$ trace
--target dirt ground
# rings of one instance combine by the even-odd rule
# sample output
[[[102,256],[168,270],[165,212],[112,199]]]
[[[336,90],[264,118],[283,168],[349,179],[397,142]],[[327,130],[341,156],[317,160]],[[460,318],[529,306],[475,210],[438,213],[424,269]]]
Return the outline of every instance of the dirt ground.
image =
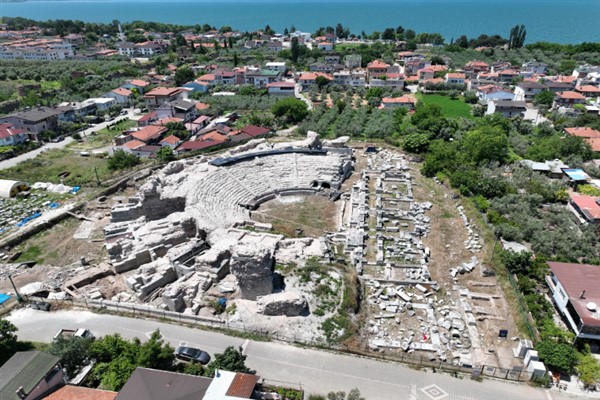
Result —
[[[437,281],[446,292],[451,291],[459,287],[467,288],[471,294],[475,293],[485,295],[469,301],[477,320],[477,327],[479,332],[480,348],[476,353],[479,364],[496,365],[506,369],[519,364],[513,356],[512,349],[518,344],[510,338],[519,337],[514,310],[509,307],[496,277],[483,277],[481,272],[490,258],[493,244],[484,241],[481,234],[483,250],[475,254],[465,248],[464,242],[468,236],[468,232],[457,210],[460,199],[453,199],[454,192],[445,186],[423,176],[418,172],[419,164],[412,164],[416,180],[413,189],[416,202],[431,201],[435,206],[428,212],[431,219],[431,232],[422,242],[432,250],[429,268],[433,280]],[[455,283],[449,274],[450,269],[470,260],[474,254],[483,265],[467,274],[457,276]],[[508,329],[508,339],[498,339],[499,329]],[[461,297],[456,293],[455,298]]]

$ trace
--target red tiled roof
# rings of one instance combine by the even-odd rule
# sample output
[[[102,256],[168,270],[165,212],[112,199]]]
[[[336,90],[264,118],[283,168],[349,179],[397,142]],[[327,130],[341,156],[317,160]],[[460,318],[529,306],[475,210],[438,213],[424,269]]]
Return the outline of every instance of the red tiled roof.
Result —
[[[128,97],[132,95],[132,93],[130,90],[123,88],[118,88],[111,91],[114,93],[123,96]]]
[[[579,264],[555,262],[547,262],[550,269],[567,293],[570,301],[586,326],[600,326],[600,319],[599,310],[594,313],[586,307],[590,302],[594,302],[599,308],[600,306],[600,275],[600,266],[587,264]],[[585,290],[584,299],[580,298]]]
[[[382,98],[382,103],[389,104],[414,104],[416,100],[412,98],[407,96],[402,96],[400,97],[386,97]]]
[[[564,99],[583,100],[585,100],[585,96],[579,93],[572,91],[566,91],[562,92],[557,92],[557,97]]]
[[[167,130],[167,128],[160,126],[151,125],[145,127],[138,131],[132,133],[131,136],[138,140],[145,142],[153,139],[157,139],[161,134]]]
[[[131,150],[136,149],[145,145],[145,143],[139,140],[132,140],[128,142],[127,142],[121,146],[131,149]]]
[[[240,131],[254,137],[269,134],[270,130],[266,128],[254,125],[248,125],[244,127],[240,130]]]
[[[600,93],[600,88],[590,85],[583,85],[585,86],[580,86],[575,88],[576,91],[583,93]]]
[[[46,400],[114,400],[119,393],[115,392],[76,386],[66,385],[43,399]]]
[[[573,136],[576,136],[584,138],[600,138],[600,131],[587,127],[575,127],[571,128],[565,128],[564,131]]]
[[[155,125],[160,125],[164,126],[169,123],[174,123],[183,122],[183,119],[175,117],[165,117],[155,122]]]
[[[128,82],[131,84],[138,87],[145,87],[149,85],[149,83],[143,80],[135,79]]]
[[[198,124],[203,123],[210,119],[211,118],[205,115],[201,115],[192,122]]]
[[[332,76],[324,73],[318,72],[306,72],[308,73],[303,73],[299,78],[299,80],[306,80],[310,81],[315,80],[318,76],[322,76],[330,80],[333,80]]]
[[[181,139],[174,135],[170,135],[160,141],[160,143],[165,143],[175,145],[179,143],[181,143]]]
[[[148,96],[170,96],[176,94],[182,90],[178,88],[159,87],[152,90],[145,95],[145,97]]]
[[[254,375],[240,373],[236,373],[235,376],[226,393],[225,396],[228,396],[247,399],[251,398],[255,387],[258,380],[258,376]]]
[[[10,123],[3,123],[1,124],[0,125],[0,139],[6,139],[12,136],[15,136],[26,132],[25,130],[14,128],[14,126]]]
[[[146,122],[151,120],[155,118],[156,118],[157,115],[156,112],[151,112],[141,117],[138,121],[139,122]]]
[[[196,81],[201,82],[211,82],[215,80],[215,74],[205,74],[196,79]]]
[[[272,87],[294,87],[296,83],[292,82],[273,82],[267,84],[267,88]]]
[[[586,141],[591,147],[593,152],[600,152],[600,138],[588,138],[590,139],[586,139]]]
[[[390,66],[380,60],[374,60],[367,65],[367,69],[382,69],[387,68]]]
[[[177,147],[176,151],[189,151],[200,150],[204,149],[221,144],[223,142],[205,141],[186,141],[178,147]]]
[[[593,196],[586,196],[573,193],[570,194],[571,202],[573,202],[586,217],[587,219],[592,220],[600,220],[600,206],[597,202],[600,198]],[[600,287],[600,285],[597,286]]]
[[[445,76],[450,79],[466,79],[466,75],[462,73],[449,73]]]
[[[202,135],[198,140],[201,141],[208,141],[221,143],[227,141],[227,137],[223,134],[216,130],[213,130],[209,132]]]
[[[519,73],[519,72],[512,69],[506,69],[499,72],[499,75],[518,75]]]
[[[211,107],[209,106],[211,105],[204,103],[200,102],[195,104],[196,110],[200,111],[205,110]]]

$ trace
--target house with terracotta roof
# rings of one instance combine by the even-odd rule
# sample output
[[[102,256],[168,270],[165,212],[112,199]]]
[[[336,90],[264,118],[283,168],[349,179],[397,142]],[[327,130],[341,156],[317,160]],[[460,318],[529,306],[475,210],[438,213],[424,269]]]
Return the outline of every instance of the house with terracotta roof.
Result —
[[[174,135],[170,135],[161,140],[159,143],[160,146],[168,146],[174,149],[178,146],[183,142],[181,139]]]
[[[333,51],[334,44],[332,42],[328,41],[322,41],[317,44],[317,48],[323,51],[330,52],[328,51]]]
[[[267,128],[259,126],[253,125],[248,125],[240,129],[240,132],[248,135],[253,138],[255,138],[265,136],[271,133],[271,130]]]
[[[86,387],[69,385],[66,385],[49,395],[43,398],[43,400],[114,400],[118,393],[116,392],[90,388]]]
[[[367,64],[367,71],[369,75],[369,76],[378,75],[385,75],[385,74],[390,66],[390,65],[380,60],[375,60]]]
[[[123,140],[122,144],[118,146],[125,152],[133,154],[134,151],[139,148],[146,145],[145,144],[145,143],[139,140],[135,139],[134,139],[129,135],[128,137]]]
[[[585,96],[577,92],[573,91],[565,91],[556,93],[553,105],[554,108],[563,107],[571,107],[576,104],[584,104],[586,100]]]
[[[17,128],[11,123],[0,123],[0,146],[13,146],[25,143],[29,139],[26,131],[22,129]]]
[[[564,317],[578,338],[596,340],[600,340],[600,284],[600,265],[581,264],[554,262],[548,262],[550,273],[546,281],[552,293],[553,302]]]
[[[149,85],[149,82],[139,79],[134,79],[129,81],[122,85],[120,86],[123,88],[131,90],[135,88],[138,92],[140,94],[144,94],[144,93]]]
[[[575,193],[571,193],[569,207],[579,219],[580,223],[600,224],[600,197],[582,195]]]
[[[268,94],[272,95],[287,96],[294,96],[295,92],[295,82],[273,82],[266,85]]]
[[[164,132],[165,133],[167,130],[167,128],[163,126],[149,125],[137,131],[133,132],[130,136],[134,139],[138,140],[146,144],[150,144],[158,142]]]
[[[316,84],[316,78],[320,76],[322,76],[329,80],[333,80],[332,76],[324,73],[316,72],[306,72],[299,75],[298,80],[298,84],[300,84],[303,90],[308,90],[311,86]]]
[[[488,72],[490,68],[489,64],[486,63],[482,61],[475,60],[469,62],[465,65],[463,69],[467,75],[471,76],[475,76],[483,72]]]
[[[381,108],[396,108],[401,107],[409,109],[414,109],[417,101],[413,98],[408,96],[402,96],[400,97],[386,97],[382,98]]]
[[[450,73],[446,74],[445,79],[446,84],[452,84],[461,85],[465,84],[466,76],[464,73]]]
[[[183,100],[188,98],[189,89],[182,88],[178,88],[158,87],[145,94],[143,98],[144,98],[146,105],[148,109],[153,110],[157,108],[166,102],[170,102],[178,100]]]
[[[582,85],[584,86],[579,86],[575,88],[575,90],[583,95],[587,98],[594,97],[600,97],[600,87],[595,86],[591,85]]]
[[[574,86],[574,84],[573,83],[557,81],[549,80],[548,80],[544,83],[548,90],[554,93],[573,90]]]
[[[231,400],[250,399],[253,397],[254,391],[259,379],[259,377],[255,375],[225,371],[221,370],[216,370],[215,375],[202,400]]]
[[[109,98],[114,98],[118,104],[125,105],[129,105],[133,98],[133,94],[131,90],[121,87],[113,90],[107,93],[106,93],[104,97]]]
[[[384,87],[400,89],[404,89],[404,75],[399,73],[387,73],[382,76],[374,76],[369,79],[369,87]]]
[[[506,83],[510,83],[514,80],[513,79],[519,76],[519,72],[513,69],[508,68],[510,69],[505,69],[498,72],[498,77],[500,82]]]
[[[571,128],[564,128],[565,133],[573,136],[577,136],[583,138],[590,146],[594,152],[600,152],[600,131],[587,127],[575,127]]]

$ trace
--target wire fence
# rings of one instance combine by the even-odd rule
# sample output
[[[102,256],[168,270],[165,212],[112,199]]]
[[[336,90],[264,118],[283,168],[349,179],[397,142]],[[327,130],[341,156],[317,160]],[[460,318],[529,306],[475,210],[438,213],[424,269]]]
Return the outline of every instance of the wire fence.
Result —
[[[431,359],[426,355],[393,351],[374,351],[368,345],[344,344],[329,342],[324,339],[320,340],[307,340],[303,337],[294,335],[290,336],[283,335],[278,332],[254,329],[238,324],[232,325],[222,318],[201,316],[157,309],[152,307],[133,303],[117,302],[102,300],[71,299],[59,300],[24,296],[25,300],[31,302],[48,302],[56,307],[79,307],[88,309],[93,311],[153,318],[199,327],[210,328],[240,335],[249,339],[261,341],[274,340],[291,344],[336,351],[347,354],[356,355],[375,359],[408,364],[416,368],[430,368],[434,371],[443,371],[458,376],[458,374],[468,374],[474,379],[478,379],[484,376],[500,379],[519,382],[527,382],[531,380],[531,376],[529,372],[517,369],[510,370],[488,365],[474,366],[464,364],[458,365],[436,359]]]

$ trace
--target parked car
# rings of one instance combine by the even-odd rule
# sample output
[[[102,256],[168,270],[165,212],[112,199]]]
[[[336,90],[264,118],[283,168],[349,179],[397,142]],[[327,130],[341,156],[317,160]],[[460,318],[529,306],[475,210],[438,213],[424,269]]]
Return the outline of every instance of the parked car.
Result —
[[[65,139],[64,136],[60,135],[56,137],[51,139],[52,144],[53,143],[57,143],[63,141]]]
[[[120,113],[121,116],[124,116],[128,114],[128,111],[126,110],[122,110]]]
[[[198,362],[204,365],[210,361],[210,355],[206,352],[202,350],[196,348],[181,346],[176,349],[176,357],[183,360],[188,361],[193,361]]]

